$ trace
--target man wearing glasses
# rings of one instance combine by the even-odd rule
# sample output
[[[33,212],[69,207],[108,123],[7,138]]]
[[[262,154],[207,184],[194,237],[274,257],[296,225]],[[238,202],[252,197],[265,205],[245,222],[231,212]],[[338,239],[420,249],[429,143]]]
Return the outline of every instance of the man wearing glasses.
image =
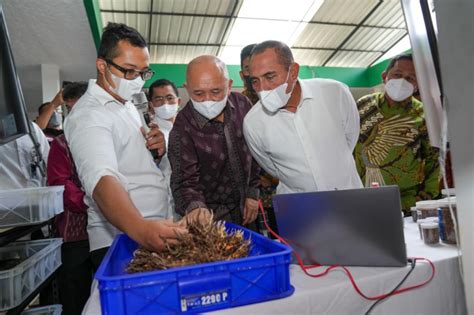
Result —
[[[181,101],[177,87],[173,82],[166,79],[159,79],[150,84],[148,95],[150,112],[154,118],[154,122],[158,125],[160,130],[164,135],[166,147],[168,146],[168,140],[169,134],[173,126]],[[167,154],[165,153],[160,160],[159,167],[165,176],[168,188],[170,184],[171,168]],[[171,215],[174,215],[174,203],[170,189],[170,211]]]
[[[103,33],[96,62],[97,80],[90,80],[86,93],[73,108],[65,123],[65,133],[82,183],[86,193],[85,202],[89,206],[87,227],[93,266],[97,269],[114,237],[120,231],[124,232],[141,245],[152,250],[163,249],[164,241],[176,238],[176,233],[186,233],[186,230],[168,220],[169,210],[169,191],[163,173],[156,165],[149,150],[157,150],[160,157],[166,152],[164,137],[156,124],[151,124],[151,129],[146,135],[141,127],[139,113],[130,101],[133,94],[140,92],[145,82],[153,76],[153,72],[149,68],[149,54],[145,40],[136,30],[123,24],[109,23]]]

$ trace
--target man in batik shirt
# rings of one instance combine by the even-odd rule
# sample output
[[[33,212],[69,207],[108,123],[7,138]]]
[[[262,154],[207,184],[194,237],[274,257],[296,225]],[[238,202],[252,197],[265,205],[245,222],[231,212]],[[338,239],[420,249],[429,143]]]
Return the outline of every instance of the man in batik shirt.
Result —
[[[243,135],[243,119],[251,107],[250,101],[239,93],[231,92],[232,83],[225,64],[217,57],[205,55],[195,58],[187,66],[185,87],[190,98],[188,104],[179,112],[169,137],[168,154],[172,169],[171,178],[171,186],[175,203],[175,209],[178,214],[187,215],[190,220],[197,218],[204,220],[213,212],[215,220],[223,220],[255,228],[253,223],[257,217],[259,193],[259,176],[260,168],[253,158],[248,148]]]
[[[396,185],[400,187],[402,206],[404,211],[409,212],[411,206],[415,205],[416,201],[436,198],[439,194],[438,180],[439,174],[438,153],[437,149],[430,146],[426,124],[424,117],[423,104],[412,96],[417,89],[416,75],[411,55],[400,55],[393,59],[382,76],[385,86],[385,92],[372,94],[362,97],[357,103],[361,122],[360,136],[354,152],[357,169],[367,188],[375,182],[381,185]]]

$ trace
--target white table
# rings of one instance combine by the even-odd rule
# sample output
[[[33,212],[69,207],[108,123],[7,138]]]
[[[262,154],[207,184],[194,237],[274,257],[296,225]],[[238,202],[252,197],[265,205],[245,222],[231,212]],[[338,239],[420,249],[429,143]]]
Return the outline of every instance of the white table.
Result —
[[[376,306],[371,314],[467,314],[464,292],[459,271],[458,252],[455,246],[443,244],[432,246],[425,245],[420,239],[417,224],[413,223],[411,218],[406,218],[404,230],[407,247],[407,256],[412,257],[424,257],[433,261],[436,267],[436,273],[434,279],[424,287],[398,295],[390,297]],[[356,293],[346,275],[341,271],[335,270],[325,277],[319,278],[310,278],[303,273],[299,266],[291,265],[290,270],[291,283],[295,288],[294,294],[287,298],[218,311],[211,313],[231,314],[364,314],[373,302],[364,299]],[[409,270],[408,266],[404,268],[383,268],[353,267],[349,268],[362,291],[367,295],[373,296],[389,292],[395,287]],[[417,263],[416,267],[403,286],[404,287],[422,282],[429,277],[431,269],[427,263]],[[83,314],[100,315],[99,292],[95,283],[92,290],[92,294],[85,307]]]

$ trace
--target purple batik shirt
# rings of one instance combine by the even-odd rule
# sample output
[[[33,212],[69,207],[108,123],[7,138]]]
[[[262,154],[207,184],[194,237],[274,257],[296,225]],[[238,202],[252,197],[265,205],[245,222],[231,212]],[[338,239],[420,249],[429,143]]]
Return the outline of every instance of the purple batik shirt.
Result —
[[[224,122],[208,119],[197,112],[190,101],[179,113],[169,137],[168,154],[172,169],[171,186],[175,203],[176,212],[183,215],[196,208],[202,207],[212,209],[216,219],[225,219],[237,223],[241,222],[244,203],[246,198],[258,199],[260,182],[259,175],[260,168],[252,157],[243,135],[243,119],[251,107],[250,101],[244,96],[239,93],[232,92],[229,96],[224,111]]]

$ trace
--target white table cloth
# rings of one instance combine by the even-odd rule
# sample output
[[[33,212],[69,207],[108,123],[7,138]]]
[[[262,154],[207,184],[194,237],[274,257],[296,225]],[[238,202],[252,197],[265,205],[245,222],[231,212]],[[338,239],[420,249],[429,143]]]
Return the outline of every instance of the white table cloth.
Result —
[[[466,314],[465,297],[461,277],[459,271],[458,252],[455,246],[442,244],[431,246],[425,245],[419,236],[418,226],[410,218],[406,218],[404,230],[408,257],[424,257],[430,259],[435,264],[436,272],[434,279],[424,287],[398,295],[390,297],[377,305],[370,314]],[[319,278],[311,278],[305,275],[298,265],[290,265],[291,284],[296,288],[294,294],[287,298],[213,312],[212,314],[309,314],[364,314],[374,302],[366,300],[357,294],[346,275],[341,270],[333,270],[329,275]],[[401,280],[409,270],[408,266],[404,268],[387,268],[353,267],[349,268],[362,291],[369,296],[379,295],[390,292]],[[418,262],[416,267],[403,286],[404,287],[422,282],[430,276],[431,269],[428,264]],[[100,314],[99,292],[95,283],[92,290],[92,294],[85,307],[83,314]],[[313,273],[323,268],[312,270]]]

